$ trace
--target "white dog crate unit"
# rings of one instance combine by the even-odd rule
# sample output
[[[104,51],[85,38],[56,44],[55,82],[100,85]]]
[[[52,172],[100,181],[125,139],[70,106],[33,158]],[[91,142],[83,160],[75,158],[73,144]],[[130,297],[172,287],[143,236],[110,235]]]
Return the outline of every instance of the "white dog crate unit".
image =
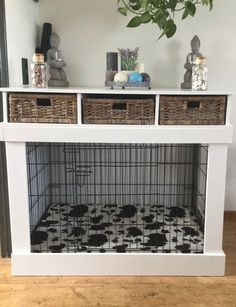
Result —
[[[204,92],[146,90],[62,89],[30,89],[11,88],[3,90],[4,119],[2,137],[6,143],[11,220],[12,248],[12,272],[17,275],[224,275],[225,256],[222,250],[222,239],[227,148],[232,139],[232,127],[229,122],[229,111],[233,96],[228,93],[208,91]]]

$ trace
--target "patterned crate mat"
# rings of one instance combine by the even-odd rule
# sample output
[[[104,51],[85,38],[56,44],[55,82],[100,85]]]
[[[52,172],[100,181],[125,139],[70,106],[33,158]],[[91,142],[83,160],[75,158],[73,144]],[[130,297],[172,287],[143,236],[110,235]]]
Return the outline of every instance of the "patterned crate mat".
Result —
[[[200,226],[195,218],[187,208],[176,206],[165,208],[159,205],[126,205],[122,206],[112,205],[93,205],[53,204],[44,215],[37,227],[31,234],[31,246],[32,252],[38,253],[43,252],[63,253],[96,252],[102,253],[107,252],[113,252],[122,253],[129,252],[174,253],[203,253],[203,246],[204,236]]]

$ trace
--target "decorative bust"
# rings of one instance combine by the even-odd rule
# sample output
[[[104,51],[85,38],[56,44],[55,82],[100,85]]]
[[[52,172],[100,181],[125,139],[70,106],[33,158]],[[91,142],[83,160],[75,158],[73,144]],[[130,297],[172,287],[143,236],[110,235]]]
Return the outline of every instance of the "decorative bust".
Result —
[[[48,81],[49,86],[58,87],[67,87],[69,86],[69,82],[67,81],[67,77],[64,68],[66,66],[66,62],[64,60],[61,50],[59,49],[60,39],[60,38],[57,33],[53,32],[50,38],[51,49],[48,50],[47,55],[47,62],[49,66],[50,76],[49,83]]]
[[[184,67],[187,71],[185,73],[184,77],[184,81],[185,82],[181,83],[181,88],[184,89],[191,89],[192,87],[192,68],[193,68],[196,57],[202,57],[202,55],[199,51],[200,47],[200,40],[198,36],[196,34],[191,41],[191,48],[192,52],[187,55],[186,60]]]

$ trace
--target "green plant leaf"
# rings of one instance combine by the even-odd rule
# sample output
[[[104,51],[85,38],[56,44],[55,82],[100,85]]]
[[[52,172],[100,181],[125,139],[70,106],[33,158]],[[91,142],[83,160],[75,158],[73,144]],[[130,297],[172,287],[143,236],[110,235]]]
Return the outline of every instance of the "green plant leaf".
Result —
[[[212,10],[213,6],[213,0],[210,0],[210,5],[209,3],[210,7],[210,10]]]
[[[185,9],[183,15],[182,16],[182,20],[184,20],[189,14],[187,9]]]
[[[127,16],[128,8],[126,7],[119,7],[118,10],[119,13],[125,16]]]
[[[177,5],[178,0],[169,0],[169,1],[168,5],[172,12],[173,11],[174,11]]]
[[[207,5],[205,6],[209,5],[210,1],[211,0],[201,0],[202,5]]]
[[[155,15],[154,18],[154,22],[157,23],[157,24],[160,29],[164,29],[166,25],[167,17],[168,19],[168,14],[165,10],[159,9]]]
[[[145,24],[152,21],[155,25],[156,23],[161,31],[160,39],[164,34],[169,38],[173,36],[176,31],[176,27],[175,20],[178,14],[182,12],[182,20],[190,16],[195,16],[197,7],[201,6],[205,6],[212,10],[213,6],[213,0],[118,0],[118,10],[122,15],[127,16],[129,11],[134,16],[129,22],[127,27],[137,27],[141,24]]]
[[[161,34],[158,39],[158,40],[164,36],[165,34],[167,37],[168,38],[172,37],[175,33],[177,29],[177,28],[173,20],[171,19],[169,19],[166,23],[166,25],[164,29],[161,33]]]
[[[187,1],[185,5],[185,9],[188,13],[188,15],[194,16],[196,12],[196,7],[192,2],[188,1]]]
[[[141,14],[141,19],[142,23],[147,23],[151,21],[152,19],[152,17],[149,12],[145,12],[142,16]]]
[[[132,18],[128,24],[127,27],[132,27],[130,28],[137,27],[142,23],[142,21],[140,16],[136,16]]]
[[[201,0],[202,5],[209,6],[210,6],[210,10],[212,10],[213,6],[213,0]]]
[[[138,3],[132,4],[130,5],[133,10],[137,11],[141,9],[141,4],[137,2]]]
[[[165,4],[164,5],[163,0],[150,0],[148,1],[150,5],[150,6],[156,8],[167,7],[168,4]]]
[[[177,28],[173,20],[171,19],[167,21],[166,25],[166,29],[165,33],[167,37],[168,38],[172,37],[175,33]]]
[[[141,7],[144,8],[147,6],[148,2],[148,0],[140,0]]]

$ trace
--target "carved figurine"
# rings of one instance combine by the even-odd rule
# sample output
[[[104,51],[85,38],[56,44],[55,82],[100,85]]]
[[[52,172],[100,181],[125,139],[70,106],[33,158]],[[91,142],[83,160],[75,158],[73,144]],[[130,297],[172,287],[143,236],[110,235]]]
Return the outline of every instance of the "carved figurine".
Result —
[[[195,59],[197,57],[202,57],[202,55],[199,51],[200,47],[200,40],[198,36],[196,34],[191,41],[191,48],[192,52],[187,55],[186,60],[184,67],[187,71],[185,73],[184,77],[184,81],[185,82],[181,83],[181,88],[184,89],[191,89],[192,87],[192,69],[194,65]]]
[[[51,49],[47,51],[47,62],[49,66],[50,77],[49,82],[48,81],[49,86],[58,87],[67,87],[69,86],[69,82],[67,81],[67,77],[64,68],[66,66],[66,62],[64,60],[61,50],[59,49],[60,39],[60,38],[57,33],[53,32],[50,38]]]

